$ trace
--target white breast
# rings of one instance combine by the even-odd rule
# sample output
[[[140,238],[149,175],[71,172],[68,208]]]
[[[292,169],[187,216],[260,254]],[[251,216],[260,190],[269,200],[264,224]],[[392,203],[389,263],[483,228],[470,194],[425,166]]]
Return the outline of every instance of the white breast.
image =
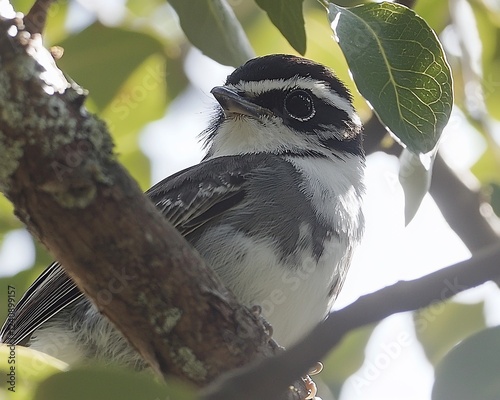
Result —
[[[276,256],[279,252],[276,245],[269,240],[257,240],[232,230],[227,226],[218,226],[210,229],[210,232],[195,245],[211,267],[213,267],[226,286],[234,293],[240,302],[248,306],[258,305],[262,307],[264,317],[270,322],[273,328],[273,336],[281,346],[289,346],[302,337],[324,318],[329,308],[330,300],[328,293],[332,283],[339,274],[343,275],[346,268],[346,246],[335,237],[325,244],[325,250],[319,261],[312,256],[312,251],[304,253],[302,260],[295,269],[282,265]],[[218,248],[225,248],[221,253],[213,250]]]
[[[333,283],[337,281],[343,282],[348,268],[353,248],[360,238],[363,228],[363,220],[361,211],[362,173],[362,161],[357,157],[347,158],[346,161],[315,158],[290,158],[289,160],[305,178],[302,190],[311,201],[318,217],[328,224],[331,224],[340,237],[334,234],[324,244],[324,250],[319,260],[314,257],[312,249],[305,250],[295,269],[280,263],[278,246],[269,238],[257,240],[226,225],[212,227],[195,245],[207,261],[216,271],[227,287],[231,289],[240,301],[247,306],[258,305],[262,307],[264,316],[273,326],[273,337],[283,346],[289,346],[305,335],[324,318],[330,307],[332,298],[329,293]],[[309,226],[303,225],[300,230],[302,235],[310,235]]]

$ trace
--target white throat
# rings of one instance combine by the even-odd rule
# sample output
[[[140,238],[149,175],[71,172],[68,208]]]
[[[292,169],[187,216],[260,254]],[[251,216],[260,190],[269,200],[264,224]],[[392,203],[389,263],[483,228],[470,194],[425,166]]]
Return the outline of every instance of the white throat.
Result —
[[[291,157],[286,158],[304,177],[301,189],[310,200],[315,211],[320,219],[334,227],[335,231],[356,242],[360,241],[364,227],[364,220],[362,212],[362,197],[364,192],[363,175],[364,161],[361,157],[353,155],[343,155],[341,159],[331,156],[327,158],[301,157]]]

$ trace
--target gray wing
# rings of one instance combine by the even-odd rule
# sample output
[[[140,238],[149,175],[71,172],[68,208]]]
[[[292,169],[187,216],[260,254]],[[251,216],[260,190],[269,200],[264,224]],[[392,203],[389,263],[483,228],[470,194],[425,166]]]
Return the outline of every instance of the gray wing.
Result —
[[[17,303],[12,315],[10,315],[0,330],[0,342],[11,344],[25,344],[31,334],[42,324],[56,314],[62,309],[82,297],[83,295],[72,281],[66,274],[58,262],[53,262],[33,283]]]
[[[154,186],[146,193],[169,221],[185,236],[202,229],[207,222],[222,216],[228,211],[242,203],[245,197],[245,183],[248,175],[251,171],[250,165],[257,166],[259,157],[250,156],[251,160],[228,156],[206,161],[169,177]],[[0,329],[0,342],[11,344],[25,344],[36,329],[64,308],[83,297],[83,295],[58,262],[53,262],[29,288],[16,305],[13,313]]]

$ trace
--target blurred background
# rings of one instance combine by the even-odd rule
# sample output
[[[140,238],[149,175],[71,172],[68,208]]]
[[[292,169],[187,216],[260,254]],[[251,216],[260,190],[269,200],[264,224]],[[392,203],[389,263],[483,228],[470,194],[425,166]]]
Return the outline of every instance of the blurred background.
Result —
[[[439,35],[452,68],[455,85],[455,106],[441,142],[440,176],[435,178],[431,194],[426,196],[414,220],[406,228],[404,221],[404,196],[398,178],[400,149],[389,136],[374,133],[372,111],[356,90],[339,47],[333,39],[325,11],[316,1],[306,0],[304,4],[308,57],[331,67],[354,93],[356,109],[367,126],[366,233],[335,308],[342,308],[361,296],[401,280],[414,279],[467,258],[481,247],[497,240],[500,197],[500,2],[496,0],[418,0],[410,4]],[[106,120],[113,135],[120,160],[144,189],[176,171],[199,162],[204,153],[198,136],[209,120],[215,102],[210,93],[211,88],[222,83],[233,68],[218,64],[190,45],[183,33],[174,10],[164,1],[156,0],[75,0],[55,3],[50,10],[45,39],[47,46],[61,46],[65,53],[58,63],[63,71],[89,91],[88,108]],[[434,368],[454,345],[488,326],[500,325],[500,293],[495,283],[488,283],[418,312],[393,315],[377,324],[357,330],[348,335],[326,360],[319,395],[324,399],[430,400],[434,377]],[[34,241],[15,217],[10,203],[0,196],[0,291],[2,300],[8,284],[15,286],[18,298],[52,259],[43,247]],[[296,53],[264,13],[252,1],[230,0],[229,4],[241,23],[257,56],[272,53]],[[453,202],[454,190],[469,193],[474,200],[464,206]],[[33,1],[12,1],[16,10],[27,13]],[[360,2],[344,1],[340,5],[354,5]],[[480,232],[473,232],[477,224],[484,226]],[[3,321],[6,311],[2,307],[0,317]],[[470,235],[478,239],[471,244]]]

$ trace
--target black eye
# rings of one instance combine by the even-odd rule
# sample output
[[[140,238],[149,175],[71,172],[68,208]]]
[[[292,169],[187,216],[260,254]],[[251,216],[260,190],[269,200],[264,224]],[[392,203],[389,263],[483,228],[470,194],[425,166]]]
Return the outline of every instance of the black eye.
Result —
[[[313,101],[310,94],[303,90],[296,90],[289,93],[286,97],[284,102],[284,106],[287,113],[293,118],[300,121],[307,121],[315,115],[315,110]]]

